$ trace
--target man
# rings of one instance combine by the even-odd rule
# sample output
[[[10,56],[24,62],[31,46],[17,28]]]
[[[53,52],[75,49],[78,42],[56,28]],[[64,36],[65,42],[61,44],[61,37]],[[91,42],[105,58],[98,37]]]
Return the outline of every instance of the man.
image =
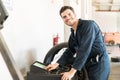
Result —
[[[60,15],[65,24],[71,27],[71,34],[69,38],[68,45],[69,45],[68,47],[61,57],[55,64],[51,64],[46,67],[46,69],[50,71],[51,70],[56,69],[59,65],[63,65],[63,66],[68,63],[72,60],[75,54],[76,54],[76,56],[74,62],[73,62],[71,70],[68,72],[61,73],[62,77],[61,80],[69,80],[74,76],[77,71],[81,71],[84,65],[87,71],[89,80],[108,80],[110,69],[110,63],[108,55],[106,49],[103,39],[101,31],[98,25],[92,20],[86,20],[78,19],[77,20],[76,15],[72,7],[68,6],[63,6],[60,11]]]

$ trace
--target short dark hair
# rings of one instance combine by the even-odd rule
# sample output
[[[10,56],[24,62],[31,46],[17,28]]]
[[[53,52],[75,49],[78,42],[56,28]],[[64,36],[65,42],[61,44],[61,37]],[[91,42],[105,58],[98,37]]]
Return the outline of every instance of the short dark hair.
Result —
[[[70,6],[65,6],[61,7],[61,8],[59,13],[61,17],[61,13],[68,9],[70,9],[73,13],[74,11],[74,9]]]

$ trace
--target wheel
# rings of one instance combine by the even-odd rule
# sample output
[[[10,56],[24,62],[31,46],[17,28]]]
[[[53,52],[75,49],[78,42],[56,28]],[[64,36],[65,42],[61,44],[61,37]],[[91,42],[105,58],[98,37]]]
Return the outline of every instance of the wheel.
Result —
[[[62,42],[64,43],[61,43],[51,48],[46,55],[44,59],[44,63],[47,64],[49,64],[53,61],[54,57],[61,49],[66,48],[67,48],[68,45],[67,42]]]
[[[68,46],[68,42],[65,42],[61,43],[51,48],[46,55],[43,62],[46,64],[50,64],[53,60],[56,54],[58,54],[61,49],[69,47]],[[79,80],[89,80],[87,75],[87,71],[86,71],[85,67],[77,74],[78,76],[78,78],[73,80],[78,80],[79,77]],[[68,65],[69,65],[69,64],[68,63]]]
[[[120,57],[111,57],[111,62],[120,62]]]

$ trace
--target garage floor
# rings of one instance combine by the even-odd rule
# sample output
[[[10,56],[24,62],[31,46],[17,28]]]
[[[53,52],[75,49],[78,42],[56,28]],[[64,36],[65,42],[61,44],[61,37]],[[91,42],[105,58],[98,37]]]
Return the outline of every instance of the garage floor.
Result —
[[[113,63],[112,61],[111,66],[111,70],[109,80],[120,80],[120,62],[115,63],[117,62]]]
[[[111,68],[109,80],[120,80],[120,62],[111,62]],[[110,54],[109,55],[111,60],[111,57],[120,57],[120,50],[119,46],[107,46],[108,51]]]

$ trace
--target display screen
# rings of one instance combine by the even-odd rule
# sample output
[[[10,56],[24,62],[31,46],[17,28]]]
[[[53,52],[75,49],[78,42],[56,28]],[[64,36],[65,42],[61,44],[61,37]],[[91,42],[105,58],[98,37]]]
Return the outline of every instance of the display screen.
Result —
[[[38,62],[35,62],[33,65],[44,69],[46,66]]]

